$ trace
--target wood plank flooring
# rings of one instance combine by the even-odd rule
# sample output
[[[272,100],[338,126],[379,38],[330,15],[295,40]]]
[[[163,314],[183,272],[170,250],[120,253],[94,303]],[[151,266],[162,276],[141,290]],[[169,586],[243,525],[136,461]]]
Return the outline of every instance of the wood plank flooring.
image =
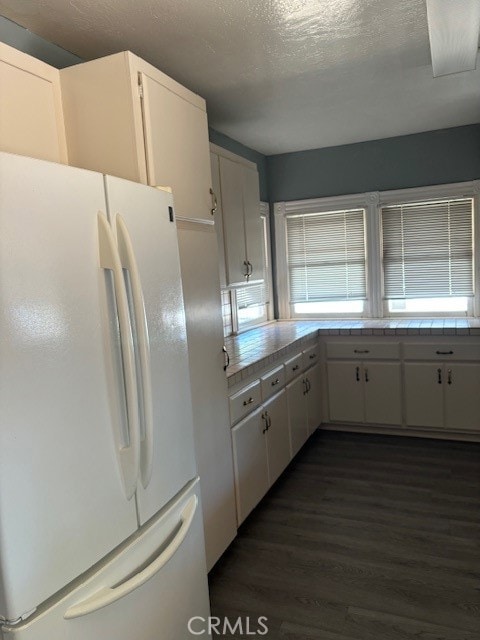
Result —
[[[480,444],[410,438],[317,431],[266,497],[241,527],[237,538],[210,574],[211,607],[213,616],[268,618],[268,639],[297,640],[480,640]]]

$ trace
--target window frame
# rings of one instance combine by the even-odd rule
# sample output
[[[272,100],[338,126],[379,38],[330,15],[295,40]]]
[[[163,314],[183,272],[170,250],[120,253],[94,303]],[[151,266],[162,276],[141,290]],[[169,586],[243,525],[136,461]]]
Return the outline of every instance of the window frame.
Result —
[[[388,303],[383,297],[384,289],[383,278],[381,212],[381,206],[463,197],[473,198],[473,234],[474,256],[473,274],[474,282],[474,295],[468,317],[478,317],[480,313],[480,180],[377,192],[369,192],[324,198],[273,203],[275,225],[276,275],[279,315],[282,319],[373,318],[457,317],[466,317],[461,312],[432,313],[419,313],[389,312]],[[293,213],[311,213],[350,209],[361,208],[365,209],[367,297],[363,314],[295,314],[290,303],[287,256],[286,215]]]

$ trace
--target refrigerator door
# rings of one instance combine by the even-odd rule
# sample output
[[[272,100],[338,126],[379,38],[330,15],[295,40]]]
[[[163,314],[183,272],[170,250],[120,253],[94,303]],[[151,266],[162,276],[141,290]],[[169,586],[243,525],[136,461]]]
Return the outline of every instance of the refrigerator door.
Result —
[[[130,544],[123,546],[119,552],[110,556],[101,566],[73,590],[26,622],[14,627],[4,629],[4,640],[84,640],[88,639],[115,640],[183,640],[196,635],[189,632],[189,619],[196,618],[190,625],[193,630],[205,629],[209,611],[209,601],[198,481],[195,481],[163,512],[145,527]]]
[[[28,612],[92,566],[138,528],[134,500],[127,501],[115,449],[128,448],[128,432],[119,443],[119,426],[125,422],[124,394],[109,355],[120,351],[114,335],[110,344],[106,337],[118,324],[108,317],[108,276],[99,266],[98,227],[97,214],[106,208],[103,179],[99,174],[38,160],[0,153],[0,572],[0,614],[11,621]]]
[[[176,228],[173,218],[173,195],[164,191],[106,175],[105,180],[110,223],[116,234],[125,275],[134,329],[141,431],[141,470],[137,488],[137,500],[140,523],[144,523],[156,513],[196,475],[191,398],[185,321]]]

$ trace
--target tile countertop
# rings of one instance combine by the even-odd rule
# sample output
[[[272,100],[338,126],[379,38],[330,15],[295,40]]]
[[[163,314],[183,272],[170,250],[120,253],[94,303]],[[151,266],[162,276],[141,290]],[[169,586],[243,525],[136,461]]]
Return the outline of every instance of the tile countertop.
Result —
[[[225,337],[225,343],[230,359],[230,364],[227,369],[228,382],[230,386],[249,376],[267,364],[283,358],[317,335],[451,335],[480,335],[480,319],[437,318],[429,319],[417,319],[367,320],[331,320],[311,321],[307,320],[289,321],[277,321],[249,330],[241,335]]]

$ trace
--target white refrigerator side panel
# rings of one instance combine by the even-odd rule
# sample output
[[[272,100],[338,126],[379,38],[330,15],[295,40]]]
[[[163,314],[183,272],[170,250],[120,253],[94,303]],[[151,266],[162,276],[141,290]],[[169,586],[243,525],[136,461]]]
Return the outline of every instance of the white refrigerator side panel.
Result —
[[[4,631],[4,640],[160,640],[183,640],[196,636],[189,632],[188,622],[191,618],[198,617],[206,621],[209,615],[209,602],[201,511],[197,481],[189,486],[161,516],[154,519],[133,542],[123,548],[99,569],[60,600],[43,610],[30,621]],[[170,546],[180,531],[185,511],[191,509],[193,503],[195,510],[182,542],[164,565],[145,582],[122,597],[101,608],[85,613],[86,609],[95,609],[102,592],[113,593],[131,581],[141,582],[142,572],[148,572],[162,554],[168,554]],[[207,625],[200,620],[194,620],[191,626],[195,632]],[[69,618],[81,611],[85,615]],[[210,637],[205,633],[202,637]]]
[[[144,523],[178,493],[196,474],[191,396],[188,360],[188,353],[176,227],[170,219],[169,207],[173,207],[172,195],[163,191],[110,176],[105,177],[109,215],[113,229],[117,227],[116,216],[120,215],[124,221],[133,246],[143,292],[150,348],[150,364],[153,418],[153,455],[152,476],[147,486],[143,486],[141,477],[138,482],[137,499],[140,523]],[[141,398],[142,385],[140,380],[139,393]]]
[[[105,341],[108,325],[104,273],[99,267],[97,232],[97,211],[106,209],[102,175],[25,157],[0,154],[0,561],[0,614],[11,620],[40,604],[98,561],[137,529],[134,501],[126,501],[115,454],[114,423],[124,413],[112,391],[112,366],[109,371]]]

